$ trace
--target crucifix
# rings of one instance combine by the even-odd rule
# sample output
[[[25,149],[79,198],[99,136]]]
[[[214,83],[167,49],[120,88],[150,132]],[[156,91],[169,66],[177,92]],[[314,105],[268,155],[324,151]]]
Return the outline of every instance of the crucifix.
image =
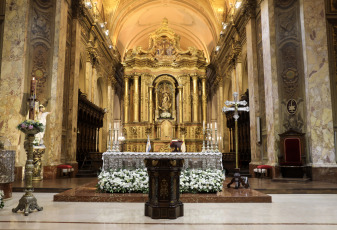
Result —
[[[238,189],[240,186],[240,182],[245,188],[249,188],[249,184],[244,181],[240,174],[240,170],[238,166],[238,117],[239,119],[238,111],[242,111],[249,112],[249,106],[248,108],[247,103],[245,100],[241,101],[238,100],[238,93],[234,91],[233,95],[234,97],[234,101],[227,101],[226,100],[225,105],[222,109],[223,112],[232,111],[234,111],[235,127],[235,139],[236,159],[236,166],[234,176],[230,183],[226,186],[229,188],[231,184],[235,182],[235,189]],[[243,106],[247,107],[239,107],[239,105]],[[233,107],[226,107],[227,106],[235,106]]]

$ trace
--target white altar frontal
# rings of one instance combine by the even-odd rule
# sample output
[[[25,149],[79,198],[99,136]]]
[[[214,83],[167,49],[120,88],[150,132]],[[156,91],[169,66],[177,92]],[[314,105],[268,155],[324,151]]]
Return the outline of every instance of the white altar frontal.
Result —
[[[147,158],[183,158],[184,160],[184,169],[217,169],[222,170],[222,153],[220,152],[209,153],[197,152],[187,152],[183,153],[179,152],[104,152],[102,157],[103,161],[103,171],[107,171],[120,169],[124,169],[145,168],[144,159]]]

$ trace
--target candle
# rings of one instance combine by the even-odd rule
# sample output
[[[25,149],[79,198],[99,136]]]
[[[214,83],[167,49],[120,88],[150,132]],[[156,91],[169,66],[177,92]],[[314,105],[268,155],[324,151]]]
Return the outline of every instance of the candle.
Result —
[[[217,123],[215,121],[215,129],[217,129]]]
[[[31,84],[31,89],[30,102],[29,119],[34,120],[35,106],[35,98],[36,82],[35,77],[32,77]]]
[[[205,129],[205,121],[203,121],[203,129]]]
[[[209,122],[207,125],[207,129],[209,129]]]
[[[212,129],[212,123],[210,123],[210,129]]]
[[[109,123],[109,129],[111,129],[111,123]]]

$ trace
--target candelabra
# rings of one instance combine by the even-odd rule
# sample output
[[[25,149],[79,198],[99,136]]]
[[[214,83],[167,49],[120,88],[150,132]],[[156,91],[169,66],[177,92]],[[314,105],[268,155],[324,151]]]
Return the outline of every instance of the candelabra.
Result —
[[[117,127],[116,131],[117,135],[115,139],[116,139],[115,142],[115,151],[118,152],[120,151],[119,146],[118,133],[119,129]]]
[[[214,152],[219,152],[218,146],[217,133],[217,128],[215,128],[215,147]]]
[[[210,134],[210,143],[211,141],[210,152],[212,152],[212,154],[215,150],[213,140],[213,130],[211,125]]]
[[[209,134],[210,130],[208,127],[206,130],[206,134],[207,138],[206,136],[207,140],[207,147],[206,151],[207,153],[211,152],[210,145]]]
[[[205,141],[205,131],[206,131],[204,127],[203,130],[203,142],[202,151],[203,153],[206,152]]]
[[[108,152],[111,152],[111,126],[109,129],[109,133],[108,136],[109,134],[108,141]]]

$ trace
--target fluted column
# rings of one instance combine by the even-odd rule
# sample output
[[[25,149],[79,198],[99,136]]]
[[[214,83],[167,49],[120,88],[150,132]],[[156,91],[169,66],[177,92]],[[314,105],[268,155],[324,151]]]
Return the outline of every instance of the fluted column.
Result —
[[[204,78],[206,77],[202,78],[202,112],[203,116],[202,121],[203,119],[203,124],[206,124],[207,122],[206,115],[207,117],[206,113],[207,109],[207,103],[206,86],[206,78]]]
[[[124,78],[124,123],[128,123],[129,121],[128,116],[129,118],[129,78],[130,77],[126,76]]]
[[[180,86],[178,87],[179,93],[179,123],[183,123],[183,108],[182,93],[182,88],[183,90],[182,86]]]
[[[153,86],[149,86],[149,107],[148,105],[149,109],[149,123],[152,123],[153,121],[153,101],[152,97],[153,91]]]
[[[193,84],[193,121],[191,122],[197,123],[198,121],[198,93],[197,84],[198,76],[192,76]]]
[[[139,122],[139,76],[134,76],[134,112],[133,116],[134,114],[133,121],[135,122]]]

